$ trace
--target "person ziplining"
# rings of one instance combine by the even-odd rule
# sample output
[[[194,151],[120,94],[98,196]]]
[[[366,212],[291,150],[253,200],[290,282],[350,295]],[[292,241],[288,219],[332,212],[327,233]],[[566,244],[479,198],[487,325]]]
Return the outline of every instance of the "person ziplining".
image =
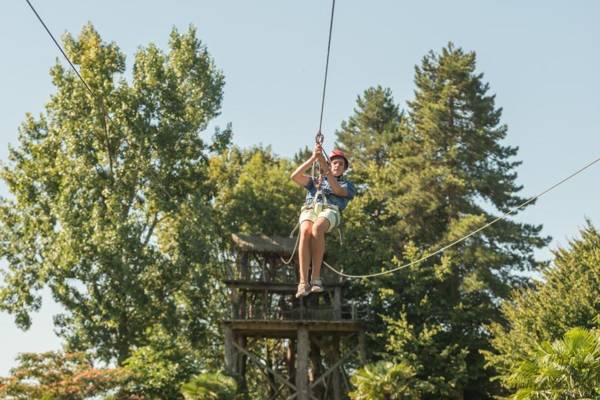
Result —
[[[343,177],[349,166],[348,159],[341,150],[334,150],[329,157],[332,165],[328,165],[322,146],[325,137],[321,132],[323,119],[335,5],[335,0],[332,0],[332,4],[324,79],[323,84],[319,125],[314,152],[310,158],[300,166],[292,175],[293,180],[308,190],[305,204],[302,208],[300,219],[301,232],[298,240],[300,244],[299,258],[300,280],[296,297],[302,297],[314,292],[323,292],[323,286],[320,276],[321,263],[341,277],[356,279],[374,278],[394,273],[421,263],[440,254],[495,224],[516,213],[539,198],[580,174],[600,161],[600,157],[595,158],[582,167],[538,194],[531,197],[522,203],[511,208],[502,215],[486,223],[465,235],[431,252],[426,253],[421,257],[394,268],[365,274],[349,274],[333,267],[323,260],[325,248],[325,233],[340,225],[341,219],[341,212],[356,193],[354,185]],[[65,52],[29,0],[25,0],[58,49],[91,96],[97,100],[104,116],[107,147],[108,145],[108,125],[112,120],[101,98],[89,86]],[[318,178],[303,173],[311,165],[327,166],[323,174]],[[308,279],[308,270],[312,263],[313,268],[310,283]],[[296,249],[295,247],[289,260],[283,260],[286,265],[293,259]]]
[[[291,180],[308,190],[299,218],[300,233],[298,254],[300,279],[296,296],[298,298],[323,291],[323,285],[320,275],[325,249],[325,233],[330,232],[341,224],[341,213],[356,193],[356,189],[353,183],[344,178],[344,173],[349,169],[349,162],[343,151],[336,149],[329,154],[329,164],[323,154],[322,146],[317,140],[311,157],[299,166],[291,175]],[[315,163],[323,169],[318,177],[308,175],[304,172]],[[308,269],[312,265],[310,281],[308,275]]]

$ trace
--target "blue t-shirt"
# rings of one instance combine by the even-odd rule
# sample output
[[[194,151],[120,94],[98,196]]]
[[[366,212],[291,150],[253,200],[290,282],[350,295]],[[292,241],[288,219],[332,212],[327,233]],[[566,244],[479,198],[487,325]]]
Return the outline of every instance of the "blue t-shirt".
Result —
[[[344,179],[338,181],[339,185],[347,190],[347,196],[344,197],[335,195],[326,177],[323,177],[323,181],[321,186],[322,192],[326,197],[327,203],[338,207],[340,211],[346,208],[347,204],[356,194],[356,189],[353,183]],[[305,205],[310,205],[314,202],[314,198],[317,192],[317,188],[312,177],[309,177],[309,182],[305,187],[308,191],[305,201]],[[320,195],[316,202],[322,202]]]

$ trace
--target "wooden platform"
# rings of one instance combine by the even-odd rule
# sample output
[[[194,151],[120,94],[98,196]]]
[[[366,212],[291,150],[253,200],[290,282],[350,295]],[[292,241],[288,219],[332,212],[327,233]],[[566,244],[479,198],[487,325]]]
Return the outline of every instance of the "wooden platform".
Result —
[[[294,321],[284,320],[223,320],[222,324],[237,333],[246,336],[268,337],[279,338],[296,338],[299,328],[306,328],[310,333],[325,334],[351,334],[360,332],[362,329],[362,321],[352,320],[324,321],[320,320],[298,320]]]
[[[245,290],[251,292],[259,292],[268,291],[269,293],[288,294],[295,294],[298,287],[296,283],[284,282],[266,282],[246,280],[223,280],[223,282],[228,288]],[[345,282],[325,282],[323,285],[325,291],[332,291],[338,288],[344,288],[348,284]]]

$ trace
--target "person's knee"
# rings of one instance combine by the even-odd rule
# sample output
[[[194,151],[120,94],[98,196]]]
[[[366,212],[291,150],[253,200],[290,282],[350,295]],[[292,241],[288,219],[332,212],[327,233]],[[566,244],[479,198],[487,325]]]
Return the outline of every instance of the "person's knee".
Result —
[[[302,237],[310,237],[312,234],[313,229],[313,225],[308,223],[303,223],[300,228],[300,233]]]
[[[313,225],[312,230],[313,237],[318,237],[322,236],[327,232],[329,225],[328,221],[320,219]]]

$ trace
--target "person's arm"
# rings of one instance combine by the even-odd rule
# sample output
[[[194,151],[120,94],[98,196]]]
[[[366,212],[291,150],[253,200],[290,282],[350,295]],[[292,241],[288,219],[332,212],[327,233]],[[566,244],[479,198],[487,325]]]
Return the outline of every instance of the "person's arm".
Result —
[[[316,161],[318,157],[321,153],[320,146],[316,145],[311,157],[298,167],[290,176],[293,181],[302,187],[306,187],[309,183],[309,176],[303,173],[310,165]]]
[[[348,192],[347,188],[341,186],[332,172],[331,169],[328,169],[327,174],[328,181],[334,195],[341,197],[348,197]]]

